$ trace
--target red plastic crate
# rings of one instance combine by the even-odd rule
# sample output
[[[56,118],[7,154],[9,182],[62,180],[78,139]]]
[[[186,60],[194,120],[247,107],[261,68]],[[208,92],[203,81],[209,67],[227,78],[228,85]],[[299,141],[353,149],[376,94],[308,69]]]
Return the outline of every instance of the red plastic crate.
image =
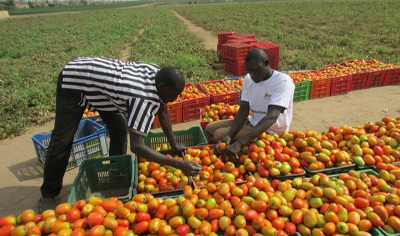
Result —
[[[256,36],[255,34],[247,33],[240,33],[238,34],[234,34],[230,35],[227,37],[229,41],[229,39],[238,39],[247,38],[256,40]]]
[[[385,79],[383,85],[393,85],[400,84],[400,67],[396,67],[392,69],[390,69],[387,71]]]
[[[369,76],[369,72],[365,71],[366,72],[363,72],[352,74],[352,81],[351,90],[358,90],[366,88],[366,86],[365,88]]]
[[[218,41],[217,50],[219,53],[222,49],[222,45],[225,44],[228,39],[228,36],[234,35],[236,33],[233,31],[223,31],[218,34]]]
[[[207,105],[210,105],[210,97],[211,96],[207,95],[204,97],[196,98],[185,100],[182,101],[182,122],[186,122],[188,121],[195,120],[198,118],[199,114],[201,115],[199,110]],[[191,83],[186,83],[185,87],[191,86],[195,86]]]
[[[240,38],[236,39],[229,39],[224,43],[239,43],[252,44],[258,42],[254,39],[250,38]]]
[[[320,98],[330,96],[331,78],[323,78],[325,79],[312,80],[311,84],[310,95],[310,99]]]
[[[245,62],[243,61],[236,61],[227,59],[224,61],[225,67],[225,71],[226,71],[234,75],[239,76],[243,76],[247,74],[248,73],[245,67]]]
[[[170,116],[171,124],[177,124],[182,122],[182,103],[177,103],[173,104],[169,104],[167,105]],[[153,128],[160,128],[161,126],[158,116],[157,114],[153,123]]]
[[[389,69],[384,69],[376,71],[371,71],[369,72],[369,76],[366,83],[366,88],[382,86],[384,83],[386,74],[388,70]]]
[[[345,94],[351,91],[352,85],[352,75],[346,75],[344,76],[340,76],[332,78],[331,79],[331,91],[330,96]]]
[[[253,43],[253,45],[255,48],[259,48],[264,50],[266,53],[269,59],[269,63],[271,68],[277,70],[279,70],[279,61],[280,57],[279,52],[279,45],[275,44],[271,42],[267,42],[263,41],[264,42],[257,42]]]
[[[248,52],[251,48],[253,48],[252,44],[242,43],[226,43],[222,45],[222,57],[225,61],[227,59],[237,61],[244,60]]]
[[[228,93],[223,94],[219,94],[215,95],[208,92],[202,87],[203,84],[207,84],[216,83],[218,82],[222,84],[226,87],[232,90],[229,86],[224,83],[223,80],[214,80],[216,81],[199,82],[198,84],[198,88],[204,93],[208,95],[210,95],[210,104],[216,104],[220,102],[222,102],[230,105],[239,104],[240,102],[240,92],[235,90],[235,91]]]

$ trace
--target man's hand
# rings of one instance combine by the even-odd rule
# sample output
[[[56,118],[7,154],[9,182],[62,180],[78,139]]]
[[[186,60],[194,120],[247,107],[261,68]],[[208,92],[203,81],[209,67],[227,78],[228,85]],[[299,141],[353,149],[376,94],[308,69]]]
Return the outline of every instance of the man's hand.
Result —
[[[172,147],[171,146],[171,150],[176,151],[184,151],[188,148],[184,145],[182,144],[176,144],[176,146]]]
[[[219,149],[219,145],[222,143],[226,143],[227,147],[228,147],[231,141],[231,138],[228,136],[226,136],[220,140],[215,146],[214,148],[214,152],[217,156],[218,155],[222,154],[221,150]]]
[[[181,169],[183,173],[187,176],[194,176],[198,175],[201,171],[202,169],[201,165],[198,164],[192,161],[181,161],[183,162],[182,166],[183,166]]]
[[[240,151],[242,147],[239,142],[236,142],[228,146],[227,147],[222,153],[222,160],[225,161],[231,161],[238,160],[238,155],[237,155]]]

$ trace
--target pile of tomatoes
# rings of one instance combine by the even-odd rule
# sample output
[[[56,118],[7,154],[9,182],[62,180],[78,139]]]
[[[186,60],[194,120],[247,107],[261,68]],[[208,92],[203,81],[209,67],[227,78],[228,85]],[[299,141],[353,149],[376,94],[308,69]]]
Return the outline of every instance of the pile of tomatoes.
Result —
[[[227,85],[221,80],[216,80],[218,81],[204,82],[199,83],[199,88],[207,94],[217,95],[221,94],[225,94],[238,92],[238,91],[233,89]]]
[[[367,61],[360,59],[349,61],[342,63],[325,66],[324,68],[315,70],[300,72],[295,72],[290,74],[290,75],[295,83],[310,80],[315,80],[327,78],[331,78],[358,73],[377,71],[385,69],[392,69],[396,67],[395,65],[391,64],[387,64],[375,59]]]
[[[241,77],[237,79],[225,80],[225,83],[231,87],[239,90],[242,90],[244,79],[245,78]]]

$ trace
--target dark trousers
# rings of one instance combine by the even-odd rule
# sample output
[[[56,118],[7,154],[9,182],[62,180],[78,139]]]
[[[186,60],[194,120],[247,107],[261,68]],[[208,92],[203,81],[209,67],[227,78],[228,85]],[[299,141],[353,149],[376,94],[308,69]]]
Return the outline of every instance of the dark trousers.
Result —
[[[60,72],[57,83],[56,106],[56,115],[54,128],[51,137],[46,157],[44,169],[44,179],[41,188],[41,193],[43,198],[53,198],[59,195],[62,188],[63,179],[69,159],[72,147],[74,137],[85,109],[77,104],[81,101],[81,92],[73,90],[61,88],[62,76]],[[126,121],[122,115],[116,112],[105,112],[99,111],[100,116],[107,126],[109,134],[110,141],[109,156],[126,154],[127,150],[127,140]]]

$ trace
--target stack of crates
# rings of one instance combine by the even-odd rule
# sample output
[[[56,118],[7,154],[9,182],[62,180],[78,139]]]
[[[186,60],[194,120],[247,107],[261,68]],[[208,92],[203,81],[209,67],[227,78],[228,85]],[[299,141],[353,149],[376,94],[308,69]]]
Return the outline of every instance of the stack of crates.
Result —
[[[271,42],[254,42],[253,45],[255,48],[259,48],[264,50],[266,53],[269,59],[269,64],[272,69],[280,71],[279,70],[279,45],[275,44]]]
[[[256,39],[255,34],[241,33],[243,34],[236,34],[229,36],[227,41],[232,40],[222,45],[222,57],[225,63],[225,71],[232,74],[239,76],[243,76],[248,73],[245,68],[245,64],[244,60],[247,53],[250,49],[254,47],[253,43],[257,42]]]
[[[222,45],[225,44],[228,39],[228,37],[235,34],[235,32],[233,31],[223,31],[218,34],[218,39],[217,52],[221,52],[222,48]]]

